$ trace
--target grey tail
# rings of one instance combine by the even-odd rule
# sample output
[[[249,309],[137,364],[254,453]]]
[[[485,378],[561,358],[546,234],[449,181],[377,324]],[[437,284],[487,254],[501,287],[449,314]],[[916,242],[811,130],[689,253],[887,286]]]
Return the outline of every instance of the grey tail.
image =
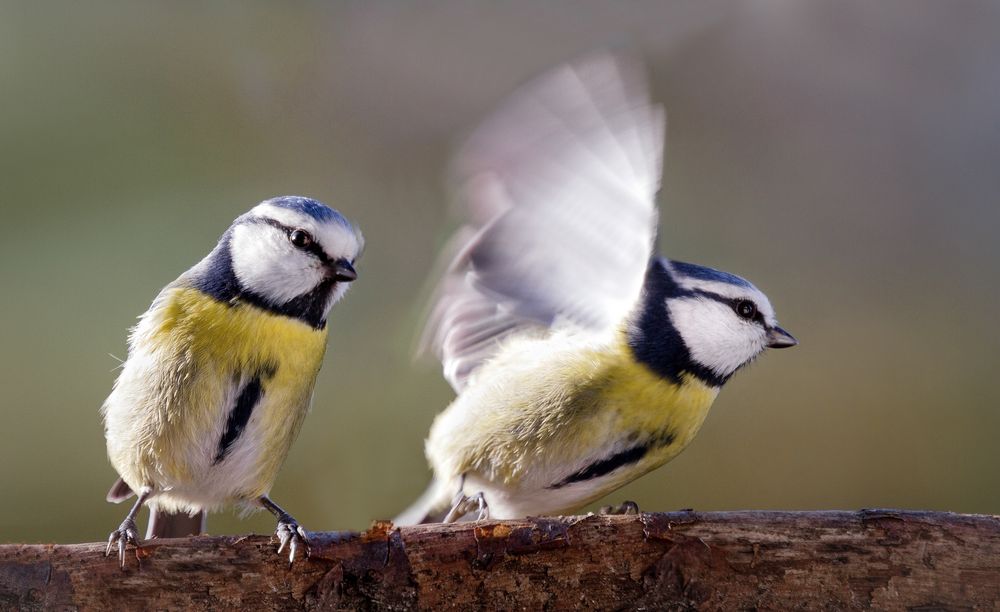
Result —
[[[149,523],[145,539],[158,538],[172,538],[183,537],[205,533],[207,525],[207,513],[203,510],[192,515],[187,513],[171,513],[151,506]]]
[[[450,499],[434,479],[432,480],[423,494],[405,510],[392,520],[396,526],[410,526],[420,524],[441,522],[450,510],[449,505]]]
[[[106,497],[106,500],[111,503],[121,503],[135,494],[130,487],[120,478],[113,484]]]

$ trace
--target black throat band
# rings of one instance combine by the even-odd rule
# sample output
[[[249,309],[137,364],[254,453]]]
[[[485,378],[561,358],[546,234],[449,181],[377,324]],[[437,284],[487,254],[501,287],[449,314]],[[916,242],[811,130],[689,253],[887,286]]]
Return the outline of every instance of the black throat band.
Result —
[[[241,286],[233,268],[231,253],[231,244],[232,234],[230,229],[221,239],[219,243],[203,263],[196,269],[192,285],[197,289],[221,302],[231,305],[244,302],[272,313],[297,319],[318,330],[325,328],[327,304],[337,284],[336,280],[331,278],[325,279],[310,291],[281,304],[276,304],[260,295]]]
[[[666,299],[696,294],[680,286],[673,278],[663,258],[655,257],[651,261],[647,271],[639,307],[628,329],[628,343],[637,361],[645,365],[658,375],[677,384],[681,384],[684,373],[688,374],[713,387],[721,387],[730,376],[721,376],[708,368],[694,361],[683,339],[671,320],[666,307]]]

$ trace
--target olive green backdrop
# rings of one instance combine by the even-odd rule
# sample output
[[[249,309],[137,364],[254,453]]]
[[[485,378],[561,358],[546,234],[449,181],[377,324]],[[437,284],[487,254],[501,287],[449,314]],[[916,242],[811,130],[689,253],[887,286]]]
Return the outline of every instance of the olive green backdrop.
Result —
[[[995,381],[1000,351],[1000,202],[1000,5],[994,2],[604,2],[224,3],[124,2],[3,2],[0,17],[0,541],[84,541],[104,539],[127,509],[103,502],[114,475],[107,461],[98,409],[113,382],[128,328],[161,287],[203,256],[234,217],[268,196],[302,193],[326,201],[360,224],[369,240],[356,285],[333,314],[330,346],[311,415],[274,489],[274,497],[310,529],[360,529],[405,507],[427,484],[422,442],[432,419],[453,397],[435,365],[411,357],[435,254],[454,227],[441,177],[452,146],[513,86],[549,66],[604,44],[632,44],[647,58],[657,98],[668,107],[669,133],[661,211],[661,246],[668,255],[745,275],[767,292],[801,347],[768,354],[726,386],[696,442],[675,461],[611,496],[636,500],[644,509],[810,509],[890,506],[992,513],[1000,511],[1000,392]],[[270,516],[240,519],[226,512],[211,520],[212,532],[271,531]]]

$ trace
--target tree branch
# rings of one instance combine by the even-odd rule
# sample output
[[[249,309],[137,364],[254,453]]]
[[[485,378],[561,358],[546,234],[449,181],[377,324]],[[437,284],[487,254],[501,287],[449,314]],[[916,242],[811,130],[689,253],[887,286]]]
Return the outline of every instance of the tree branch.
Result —
[[[454,607],[496,609],[663,608],[860,609],[1000,608],[1000,517],[886,510],[854,512],[769,512],[679,513],[551,518],[398,528],[376,522],[367,533],[313,533],[313,556],[290,569],[271,538],[262,536],[173,539],[148,541],[123,573],[114,558],[104,558],[104,544],[0,546],[0,609],[173,609],[189,607],[218,610],[326,608],[395,609]]]

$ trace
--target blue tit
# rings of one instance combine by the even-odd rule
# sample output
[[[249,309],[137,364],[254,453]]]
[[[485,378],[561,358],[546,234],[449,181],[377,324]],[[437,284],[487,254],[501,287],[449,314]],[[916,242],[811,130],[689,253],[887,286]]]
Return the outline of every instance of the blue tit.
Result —
[[[231,504],[246,510],[264,508],[278,517],[279,553],[288,545],[291,563],[301,548],[308,556],[308,537],[295,520],[267,496],[307,413],[326,348],[329,312],[356,278],[354,264],[364,245],[360,231],[335,210],[309,198],[287,196],[266,200],[236,219],[205,258],[163,289],[129,334],[127,359],[102,409],[109,459],[120,476],[107,498],[116,503],[136,494],[137,500],[120,526],[109,535],[107,554],[116,546],[123,569],[127,543],[140,546],[134,519],[144,502],[151,510],[149,538],[199,533],[203,514]]]
[[[424,496],[395,520],[399,525],[457,519],[470,512],[501,519],[572,512],[675,458],[694,439],[721,387],[741,368],[767,349],[793,346],[798,342],[778,325],[770,300],[753,284],[735,275],[655,255],[657,213],[654,201],[660,182],[665,120],[662,108],[650,101],[641,65],[625,56],[603,52],[553,70],[524,86],[473,132],[454,160],[452,176],[456,198],[468,220],[442,258],[449,263],[432,303],[423,343],[437,354],[458,397],[434,420],[425,449],[435,477]]]

